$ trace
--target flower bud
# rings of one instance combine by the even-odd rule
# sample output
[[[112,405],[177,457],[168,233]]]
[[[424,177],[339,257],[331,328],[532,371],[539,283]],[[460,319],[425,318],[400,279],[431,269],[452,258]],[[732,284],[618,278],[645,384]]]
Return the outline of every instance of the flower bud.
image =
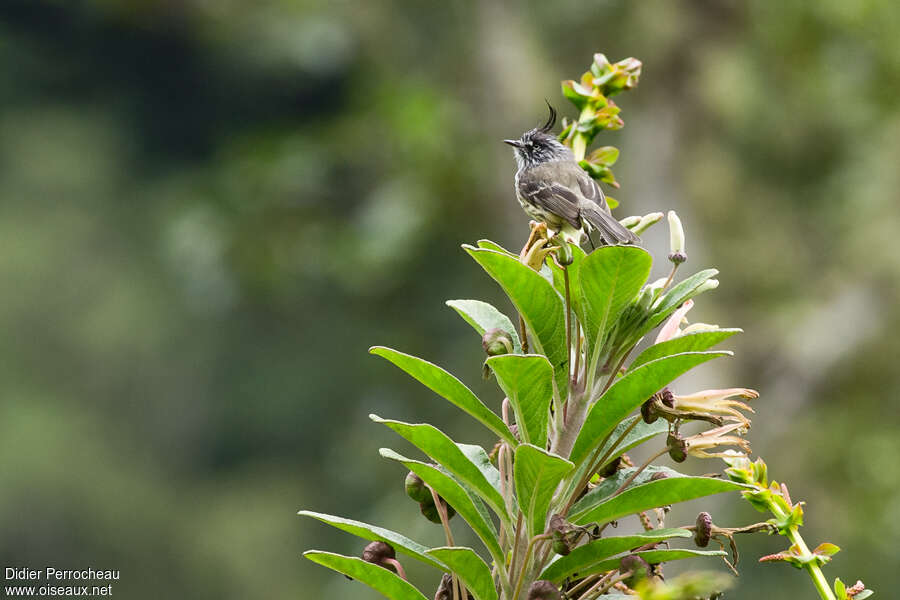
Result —
[[[695,544],[699,547],[706,547],[709,543],[713,525],[710,513],[702,512],[698,515],[696,522],[696,528],[694,534],[694,538]]]
[[[631,228],[632,232],[640,236],[644,231],[654,224],[660,221],[665,215],[661,212],[654,212],[656,213],[651,213],[642,217],[638,224]]]
[[[687,445],[684,440],[671,434],[670,433],[667,439],[668,451],[670,457],[674,462],[681,463],[685,461],[687,457]]]
[[[567,535],[571,529],[571,527],[560,514],[553,514],[549,520],[548,529],[552,534],[552,548],[555,553],[564,556],[569,554],[572,548],[568,539]]]
[[[574,260],[574,255],[571,247],[567,241],[560,240],[556,254],[556,261],[562,266],[567,266],[572,264]]]
[[[717,331],[720,329],[718,325],[714,324],[710,324],[699,322],[688,325],[681,330],[681,335],[686,335],[703,332],[708,332]]]
[[[630,216],[620,220],[620,224],[629,229],[639,224],[641,220],[641,216],[633,215],[635,216]]]
[[[417,502],[422,502],[431,501],[431,494],[424,482],[416,473],[410,471],[406,477],[405,486],[406,494],[413,500]]]
[[[652,304],[655,299],[655,292],[648,286],[644,286],[640,292],[636,302],[638,306],[645,311],[649,310]]]
[[[505,331],[499,328],[493,328],[485,332],[482,339],[482,346],[487,355],[494,356],[508,354],[513,352],[513,346],[509,334]]]
[[[696,288],[693,295],[698,295],[706,291],[718,288],[719,281],[715,279],[709,279]]]
[[[567,556],[571,552],[571,548],[566,540],[562,538],[556,539],[554,534],[554,540],[552,543],[552,548],[553,552],[561,556]]]
[[[685,237],[681,221],[675,212],[670,210],[668,213],[668,219],[670,234],[670,252],[668,259],[675,264],[681,264],[687,260],[687,256],[685,252]]]
[[[440,524],[441,522],[440,516],[436,506],[433,502],[424,502],[420,503],[420,510],[423,515],[427,519],[433,523]]]
[[[546,580],[539,580],[532,583],[528,591],[527,600],[562,600],[562,596],[558,588],[552,583]]]
[[[440,514],[437,507],[432,499],[430,499],[426,502],[420,502],[420,512],[430,521],[437,524],[441,524]],[[446,503],[442,501],[442,505],[446,508],[448,520],[452,519],[456,512],[453,508]]]
[[[396,572],[396,569],[391,565],[385,563],[385,559],[396,559],[396,553],[393,547],[388,543],[381,541],[373,541],[366,546],[362,554],[362,559],[367,562],[377,565]]]

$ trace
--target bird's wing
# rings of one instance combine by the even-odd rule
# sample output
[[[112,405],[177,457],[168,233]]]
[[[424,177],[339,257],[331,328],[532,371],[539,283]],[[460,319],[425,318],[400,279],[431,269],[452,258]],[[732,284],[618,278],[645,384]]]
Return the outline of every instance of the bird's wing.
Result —
[[[583,170],[579,168],[581,172],[576,177],[577,184],[584,198],[598,205],[599,209],[611,215],[611,213],[604,194],[595,180]]]
[[[639,243],[640,239],[632,232],[620,224],[612,215],[604,194],[595,180],[577,165],[570,173],[570,182],[577,186],[581,193],[580,216],[601,233],[606,243]]]
[[[563,185],[534,177],[520,176],[518,190],[519,194],[525,201],[557,216],[563,219],[577,229],[581,228],[580,212],[579,207],[580,202],[577,194]]]
[[[612,244],[625,244],[640,243],[640,238],[616,220],[607,209],[607,212],[602,211],[598,205],[594,203],[584,203],[581,208],[581,215],[584,220],[600,232],[605,242]]]

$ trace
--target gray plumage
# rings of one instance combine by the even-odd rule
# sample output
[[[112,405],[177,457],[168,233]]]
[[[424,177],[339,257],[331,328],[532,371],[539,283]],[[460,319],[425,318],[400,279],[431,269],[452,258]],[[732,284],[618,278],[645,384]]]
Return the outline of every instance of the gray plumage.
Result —
[[[550,133],[556,118],[555,110],[550,106],[551,115],[547,123],[541,127],[526,132],[517,140],[503,140],[514,148],[518,169],[515,180],[517,198],[527,214],[534,219],[547,224],[549,228],[577,242],[592,229],[598,231],[606,245],[638,243],[640,238],[623,226],[612,216],[603,193],[597,183],[577,163],[571,150],[560,142]]]

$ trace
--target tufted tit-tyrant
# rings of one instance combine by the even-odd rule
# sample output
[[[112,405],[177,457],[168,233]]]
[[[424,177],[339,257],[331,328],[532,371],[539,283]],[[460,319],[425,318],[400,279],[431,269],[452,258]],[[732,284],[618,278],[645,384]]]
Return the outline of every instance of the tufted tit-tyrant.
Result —
[[[639,243],[640,239],[612,216],[604,195],[597,183],[577,163],[571,150],[550,133],[556,121],[556,110],[548,104],[550,115],[544,126],[527,131],[518,139],[502,140],[513,147],[518,168],[515,178],[516,195],[523,209],[530,217],[547,225],[549,229],[559,233],[568,241],[578,243],[593,230],[598,231],[606,245]]]

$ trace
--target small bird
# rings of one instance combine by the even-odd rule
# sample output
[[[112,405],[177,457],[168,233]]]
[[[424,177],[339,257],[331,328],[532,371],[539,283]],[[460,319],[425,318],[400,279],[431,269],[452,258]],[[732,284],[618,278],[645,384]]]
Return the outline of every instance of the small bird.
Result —
[[[640,239],[612,216],[602,190],[589,174],[578,165],[571,150],[550,133],[555,123],[557,114],[554,108],[548,104],[550,115],[544,126],[527,131],[518,139],[502,140],[513,147],[518,168],[515,178],[516,193],[519,202],[526,213],[535,220],[545,223],[549,229],[561,234],[568,241],[578,243],[594,229],[599,232],[604,244],[610,245],[639,243]]]

